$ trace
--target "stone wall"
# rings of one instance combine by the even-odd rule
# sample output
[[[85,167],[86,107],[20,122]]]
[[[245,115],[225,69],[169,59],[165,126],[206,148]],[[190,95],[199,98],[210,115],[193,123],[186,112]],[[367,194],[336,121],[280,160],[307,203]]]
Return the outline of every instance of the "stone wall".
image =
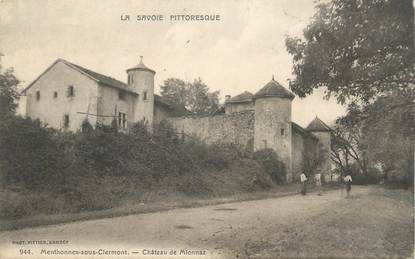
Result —
[[[243,112],[235,113],[227,115],[223,115],[200,117],[188,117],[168,118],[167,120],[169,121],[179,134],[184,134],[186,136],[194,136],[209,144],[216,142],[231,143],[240,145],[251,150],[253,149],[254,127],[255,118],[254,115],[254,111],[245,111]]]
[[[170,110],[162,105],[157,105],[155,102],[154,108],[153,127],[153,129],[157,130],[159,125],[162,120],[167,118],[170,117]]]
[[[320,163],[321,161],[318,171],[319,169],[323,176],[324,174],[325,181],[331,181],[331,161],[330,157],[331,143],[331,136],[330,132],[329,132],[323,131],[325,132],[313,132],[313,135],[319,139],[318,148],[318,154],[320,158]]]
[[[303,136],[299,133],[297,131],[293,130],[292,135],[292,169],[293,181],[297,181],[299,180],[299,176],[303,170],[304,168],[304,162],[303,153],[305,146],[304,139],[303,141]]]
[[[292,135],[292,173],[294,182],[298,182],[300,179],[300,175],[303,170],[311,170],[309,163],[312,161],[314,161],[318,154],[318,149],[317,151],[318,144],[318,140],[307,135],[297,130],[293,126]],[[308,174],[315,173],[313,172],[305,172]]]

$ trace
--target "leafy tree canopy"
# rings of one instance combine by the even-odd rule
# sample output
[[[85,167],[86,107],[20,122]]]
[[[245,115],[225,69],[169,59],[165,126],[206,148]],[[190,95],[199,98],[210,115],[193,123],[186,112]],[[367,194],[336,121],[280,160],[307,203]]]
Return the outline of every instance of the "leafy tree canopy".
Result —
[[[387,94],[379,96],[373,103],[363,105],[359,105],[353,102],[348,106],[347,114],[337,119],[333,129],[331,154],[331,158],[342,171],[347,171],[353,163],[354,163],[365,176],[371,167],[376,166],[381,167],[386,180],[393,182],[399,182],[405,185],[412,185],[413,181],[414,163],[413,158],[415,143],[415,92],[408,94],[402,94],[402,92],[397,90],[391,90]]]
[[[362,134],[361,149],[366,150],[370,160],[381,165],[383,170],[387,175],[387,180],[394,181],[399,181],[409,186],[413,184],[414,168],[415,128],[415,92],[411,95],[403,95],[399,92],[393,90],[391,94],[380,96],[374,103],[363,107],[360,111],[356,109],[357,117],[363,118],[363,123],[361,129]]]
[[[304,31],[304,39],[295,38],[286,38],[287,51],[293,56],[294,65],[292,70],[296,78],[290,82],[290,87],[299,97],[304,97],[312,93],[314,88],[327,87],[326,97],[335,96],[340,104],[350,100],[370,101],[391,88],[403,90],[415,90],[413,83],[415,75],[414,62],[414,14],[411,0],[357,0],[353,1],[331,0],[332,1],[317,4],[317,11],[311,22]]]
[[[161,96],[176,104],[186,107],[191,113],[198,115],[210,114],[219,108],[219,91],[211,92],[209,88],[200,78],[196,79],[192,82],[188,82],[180,79],[174,78],[169,78],[164,81],[164,84],[160,86],[161,88]]]
[[[17,87],[20,81],[15,77],[12,68],[7,69],[3,69],[2,65],[0,63],[0,117],[4,117],[6,115],[11,115],[15,114],[17,106],[16,100],[19,98],[19,94],[17,90]]]

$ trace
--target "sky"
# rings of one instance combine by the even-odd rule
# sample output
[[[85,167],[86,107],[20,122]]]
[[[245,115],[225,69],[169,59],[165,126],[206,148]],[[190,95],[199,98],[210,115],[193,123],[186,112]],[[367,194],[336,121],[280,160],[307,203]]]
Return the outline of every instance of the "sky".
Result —
[[[213,90],[220,90],[221,102],[226,94],[233,96],[245,91],[256,92],[274,77],[279,82],[288,89],[288,80],[293,78],[292,71],[292,57],[287,53],[284,43],[287,36],[300,36],[315,12],[313,1],[309,0],[188,0],[165,1],[159,0],[146,1],[134,0],[68,0],[64,1],[42,0],[0,0],[0,49],[2,65],[6,67],[13,67],[18,78],[23,81],[20,87],[23,88],[29,84],[59,57],[79,65],[126,82],[126,74],[125,70],[138,64],[139,56],[143,56],[144,63],[156,71],[155,84],[155,91],[159,93],[159,86],[169,77],[179,78],[191,81],[199,77]],[[344,108],[336,103],[335,99],[323,100],[324,88],[303,99],[296,97],[293,102],[292,113],[292,120],[305,127],[316,115],[330,125],[339,116],[344,114]],[[196,15],[220,15],[220,21],[170,21],[169,16],[181,14]],[[137,15],[164,15],[164,21],[136,21]],[[130,21],[122,21],[120,16],[130,15]]]

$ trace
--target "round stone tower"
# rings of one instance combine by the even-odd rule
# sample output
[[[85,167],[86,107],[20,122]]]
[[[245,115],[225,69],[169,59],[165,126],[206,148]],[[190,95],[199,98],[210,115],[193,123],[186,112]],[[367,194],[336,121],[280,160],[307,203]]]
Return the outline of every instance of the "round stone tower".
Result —
[[[135,100],[134,105],[134,122],[140,121],[144,119],[147,121],[148,125],[150,131],[152,131],[154,111],[154,77],[156,72],[144,65],[142,56],[140,56],[140,60],[139,64],[134,67],[127,69],[128,78],[127,82],[130,89],[136,92],[138,95]]]
[[[317,148],[318,160],[318,166],[317,170],[323,175],[326,182],[333,180],[331,178],[331,162],[330,158],[331,148],[331,130],[329,126],[328,126],[321,120],[316,116],[314,120],[310,122],[306,129],[319,139]]]
[[[274,150],[285,165],[287,172],[286,178],[287,182],[291,182],[292,174],[291,175],[292,165],[292,145],[291,140],[292,136],[291,127],[291,103],[295,96],[293,94],[272,78],[272,80],[256,93],[253,98],[255,109],[254,144],[254,150],[258,150],[266,148],[270,148]]]

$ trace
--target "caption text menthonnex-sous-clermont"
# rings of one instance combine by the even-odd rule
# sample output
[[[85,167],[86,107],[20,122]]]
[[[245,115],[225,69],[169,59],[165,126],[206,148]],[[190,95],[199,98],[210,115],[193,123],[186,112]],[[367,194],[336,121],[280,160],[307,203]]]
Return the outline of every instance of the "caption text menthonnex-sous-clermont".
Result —
[[[182,21],[189,22],[199,22],[220,21],[222,17],[218,14],[174,14],[168,15],[158,14],[142,15],[138,15],[122,14],[121,17],[121,21],[126,21],[149,22],[164,22],[162,21],[178,22]]]

